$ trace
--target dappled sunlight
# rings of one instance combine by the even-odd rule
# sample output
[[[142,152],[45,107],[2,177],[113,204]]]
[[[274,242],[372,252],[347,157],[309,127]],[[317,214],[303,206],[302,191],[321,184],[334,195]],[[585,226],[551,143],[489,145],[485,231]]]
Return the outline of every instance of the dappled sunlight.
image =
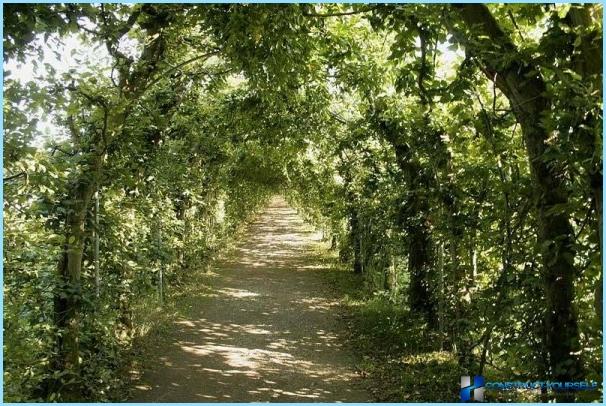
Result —
[[[320,234],[311,231],[294,212],[280,199],[273,202],[250,227],[246,240],[211,270],[213,276],[202,282],[209,287],[189,298],[188,311],[175,321],[169,344],[159,351],[157,366],[146,372],[144,380],[152,384],[138,386],[135,401],[181,401],[185,402],[238,401],[369,401],[369,395],[357,385],[352,360],[344,348],[339,333],[341,329],[333,308],[339,304],[330,294],[319,274],[326,271],[311,245],[320,240]]]
[[[216,291],[219,293],[228,296],[236,298],[253,297],[260,296],[256,293],[241,289],[231,289],[227,288],[225,289],[220,289]]]
[[[308,309],[319,310],[323,310],[327,311],[331,308],[337,305],[339,303],[336,301],[328,301],[324,298],[319,298],[315,297],[311,298],[302,299],[301,302],[308,305]]]

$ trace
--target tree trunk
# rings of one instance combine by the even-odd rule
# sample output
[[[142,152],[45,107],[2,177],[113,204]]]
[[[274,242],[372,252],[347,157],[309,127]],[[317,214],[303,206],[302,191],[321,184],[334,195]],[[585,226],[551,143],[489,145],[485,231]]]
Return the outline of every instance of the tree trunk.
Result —
[[[564,211],[569,199],[558,163],[545,157],[550,132],[541,125],[542,119],[550,115],[551,104],[546,94],[546,87],[536,68],[524,61],[511,41],[500,27],[486,6],[481,4],[459,4],[452,6],[457,9],[468,30],[464,41],[467,51],[479,58],[485,73],[508,98],[515,115],[521,126],[530,164],[535,193],[538,229],[538,243],[541,248],[546,306],[545,319],[547,331],[547,347],[550,358],[551,377],[563,381],[572,381],[581,374],[581,365],[577,355],[579,344],[577,320],[573,306],[575,269],[574,264],[573,235],[568,213]],[[508,55],[508,62],[504,64],[499,55]]]
[[[96,297],[99,298],[100,296],[100,269],[99,250],[100,246],[99,223],[99,191],[98,186],[95,193],[94,216],[94,223],[93,238],[94,250],[93,254],[94,258],[95,282]]]
[[[421,313],[427,322],[429,327],[433,329],[437,328],[437,320],[434,303],[431,293],[430,284],[430,276],[432,269],[431,246],[432,241],[429,226],[428,216],[429,212],[429,204],[428,197],[421,192],[427,189],[427,180],[421,165],[412,158],[410,148],[402,139],[402,130],[395,124],[379,116],[375,116],[379,130],[385,139],[394,149],[397,163],[403,175],[403,180],[407,185],[409,192],[408,204],[400,209],[397,220],[399,227],[406,231],[408,242],[408,270],[410,277],[408,296],[411,311]]]
[[[430,289],[430,275],[431,257],[430,253],[431,245],[431,239],[426,226],[422,225],[414,225],[408,227],[409,239],[408,265],[410,274],[409,303],[411,311],[423,314],[430,327],[433,328],[437,325],[437,320]]]
[[[385,128],[388,139],[394,148],[398,165],[402,171],[406,182],[410,191],[410,195],[407,207],[403,208],[399,215],[398,224],[407,231],[408,245],[408,269],[410,277],[408,296],[411,311],[421,313],[431,329],[437,328],[437,320],[435,308],[430,286],[430,278],[433,265],[431,252],[432,242],[428,221],[429,207],[428,197],[424,195],[421,191],[427,188],[427,183],[423,177],[423,170],[420,165],[411,159],[409,147],[398,140],[397,135],[390,132],[388,127]]]
[[[396,291],[397,286],[397,281],[395,261],[395,257],[393,252],[391,248],[388,249],[387,265],[384,269],[384,289],[390,292]]]
[[[68,199],[69,203],[65,225],[65,236],[66,240],[63,253],[58,265],[59,284],[54,301],[54,312],[55,324],[60,334],[58,335],[56,356],[53,362],[55,370],[68,372],[67,376],[59,379],[63,381],[52,383],[63,396],[62,401],[78,400],[79,388],[63,383],[79,373],[80,358],[79,345],[80,312],[82,295],[81,280],[82,260],[86,235],[85,226],[87,211],[95,190],[100,162],[99,157],[92,155],[92,164],[80,176],[74,184]]]
[[[351,235],[353,251],[353,272],[357,274],[361,274],[363,272],[362,263],[360,229],[358,214],[357,210],[352,207],[350,215],[350,223]]]

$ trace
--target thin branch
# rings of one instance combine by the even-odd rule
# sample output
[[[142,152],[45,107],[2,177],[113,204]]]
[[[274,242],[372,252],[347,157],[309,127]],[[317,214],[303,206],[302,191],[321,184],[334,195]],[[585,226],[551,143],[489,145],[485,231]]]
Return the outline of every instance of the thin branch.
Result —
[[[60,147],[57,145],[56,145],[52,147],[51,156],[54,156],[55,152],[58,151],[68,156],[74,156],[78,153],[74,152],[69,152],[64,150]]]
[[[369,12],[375,10],[380,6],[376,5],[363,10],[357,10],[346,12],[325,13],[307,12],[303,12],[302,15],[306,17],[325,18],[344,16],[359,14]]]
[[[76,127],[74,119],[72,115],[68,115],[67,120],[67,122],[70,133],[72,140],[72,142],[76,145],[80,143],[80,134],[77,128]]]
[[[181,63],[162,73],[163,75],[167,75],[184,66],[195,61],[205,58],[209,58],[212,56],[219,54],[220,50],[216,50],[211,52],[194,57]]]
[[[101,132],[101,137],[103,141],[104,145],[103,150],[103,154],[107,149],[108,144],[107,139],[107,132],[109,116],[109,112],[107,108],[105,108],[104,111],[103,126]]]
[[[189,74],[190,76],[188,77],[192,78],[196,78],[200,76],[214,76],[214,77],[218,76],[225,75],[234,71],[234,68],[230,68],[220,71],[216,71],[216,72],[205,70],[200,71]]]
[[[350,123],[346,120],[339,116],[338,114],[331,111],[329,111],[330,115],[338,122],[344,125],[350,125]]]
[[[574,239],[576,242],[584,229],[590,218],[593,211],[594,204],[591,204],[583,221]]]
[[[108,109],[108,102],[101,96],[97,96],[91,95],[83,91],[79,88],[77,87],[73,84],[70,85],[65,87],[65,89],[76,93],[79,94],[91,102],[91,103],[99,105],[104,108]]]
[[[114,72],[116,68],[116,67],[115,63],[112,67],[110,75],[110,78],[113,85],[120,90],[120,92],[122,91],[121,87],[117,84],[114,78]]]
[[[508,13],[508,15],[513,24],[517,31],[518,35],[519,35],[521,40],[524,41],[524,38],[518,25],[515,19],[511,10],[509,8]]]
[[[101,32],[88,28],[81,24],[77,22],[76,23],[78,28],[84,31],[97,36],[102,36]]]
[[[419,28],[417,29],[420,42],[421,58],[421,63],[418,75],[418,82],[420,101],[424,107],[428,105],[429,99],[426,88],[424,83],[427,72],[427,42],[429,41],[429,37],[428,32],[418,25],[416,18],[411,18],[412,22]],[[429,106],[431,111],[431,106]]]
[[[147,90],[149,88],[157,83],[163,78],[167,76],[186,65],[202,59],[207,59],[214,55],[218,55],[221,50],[216,50],[211,52],[204,54],[196,56],[190,59],[180,63],[175,66],[168,69],[161,73],[144,88],[143,91]]]
[[[497,75],[499,74],[495,72],[493,79],[493,90],[492,88],[493,96],[492,104],[493,114],[495,116],[497,116],[496,111],[496,104],[497,96],[496,87]]]
[[[3,178],[3,182],[5,182],[18,178],[22,176],[27,176],[26,172],[21,172],[14,175]]]

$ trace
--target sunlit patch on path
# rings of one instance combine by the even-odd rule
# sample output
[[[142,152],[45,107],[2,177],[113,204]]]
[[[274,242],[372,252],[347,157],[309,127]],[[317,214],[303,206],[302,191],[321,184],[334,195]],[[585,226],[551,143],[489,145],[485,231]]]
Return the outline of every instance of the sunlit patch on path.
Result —
[[[244,242],[236,248],[234,255],[216,265],[209,279],[211,286],[191,299],[191,309],[181,318],[174,321],[167,344],[147,356],[155,358],[135,389],[134,402],[246,402],[250,401],[307,402],[313,401],[336,402],[363,402],[372,400],[354,373],[353,357],[343,345],[342,328],[336,317],[336,301],[323,282],[321,261],[309,246],[318,238],[282,199],[275,198],[250,229]]]

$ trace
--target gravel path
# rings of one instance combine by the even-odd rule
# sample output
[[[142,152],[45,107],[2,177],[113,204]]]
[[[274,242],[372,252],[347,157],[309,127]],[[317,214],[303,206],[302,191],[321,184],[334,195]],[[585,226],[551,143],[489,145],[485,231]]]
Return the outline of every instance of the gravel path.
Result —
[[[344,327],[337,317],[337,302],[323,280],[321,259],[311,248],[319,239],[281,198],[275,198],[250,228],[244,241],[229,258],[219,262],[209,277],[210,288],[203,289],[188,301],[191,306],[184,317],[176,319],[165,344],[149,357],[155,358],[137,386],[133,401],[138,402],[298,402],[370,402],[370,394],[364,390],[354,372],[354,358],[343,345]]]

